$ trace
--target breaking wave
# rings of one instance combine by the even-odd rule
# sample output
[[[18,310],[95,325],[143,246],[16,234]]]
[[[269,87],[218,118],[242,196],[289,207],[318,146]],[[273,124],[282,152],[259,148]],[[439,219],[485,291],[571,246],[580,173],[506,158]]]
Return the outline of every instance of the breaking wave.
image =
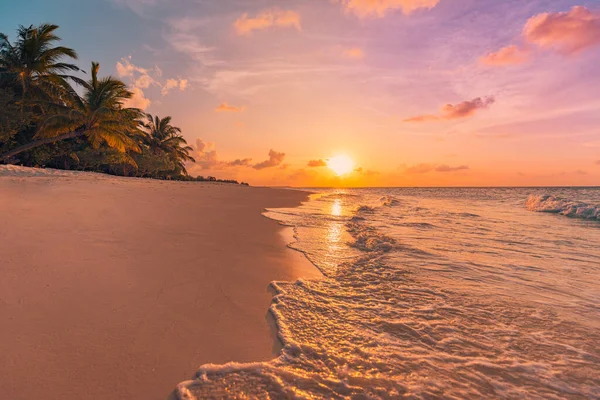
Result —
[[[530,211],[549,213],[560,214],[569,217],[590,220],[600,220],[600,205],[592,205],[581,202],[567,200],[549,195],[532,195],[527,199],[526,206]]]
[[[518,191],[509,195],[488,193],[483,201],[477,192],[444,193],[426,197],[396,189],[384,199],[379,191],[330,192],[296,209],[271,210],[265,215],[293,227],[299,240],[289,246],[305,253],[323,273],[323,279],[272,283],[276,293],[269,311],[274,316],[283,348],[278,358],[268,362],[201,366],[194,380],[179,384],[175,397],[184,400],[207,398],[307,399],[484,398],[581,399],[600,397],[600,313],[597,283],[600,279],[600,234],[575,225],[566,237],[562,220],[551,232],[539,229],[538,220],[522,209],[523,194]],[[521,212],[516,219],[496,217]],[[498,198],[511,205],[500,209]],[[395,208],[388,205],[393,197]]]

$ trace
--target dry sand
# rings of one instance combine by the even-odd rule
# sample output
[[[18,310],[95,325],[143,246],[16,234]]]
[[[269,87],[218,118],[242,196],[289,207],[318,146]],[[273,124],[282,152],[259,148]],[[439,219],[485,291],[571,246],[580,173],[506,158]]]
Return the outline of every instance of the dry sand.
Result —
[[[103,175],[0,167],[0,397],[4,399],[166,399],[176,384],[191,377],[200,364],[270,360],[279,349],[267,317],[272,294],[268,290],[270,281],[317,277],[319,273],[301,254],[286,248],[280,225],[260,215],[264,207],[294,207],[307,197],[303,192],[202,183],[182,183],[108,177]]]

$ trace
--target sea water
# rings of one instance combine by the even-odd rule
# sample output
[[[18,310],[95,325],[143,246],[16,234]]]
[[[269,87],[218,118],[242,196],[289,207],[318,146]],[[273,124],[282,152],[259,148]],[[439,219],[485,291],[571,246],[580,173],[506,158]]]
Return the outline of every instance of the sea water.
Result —
[[[319,190],[299,208],[270,210],[265,215],[295,229],[296,242],[289,245],[302,252],[323,272],[324,279],[272,283],[277,292],[270,310],[274,314],[284,348],[280,356],[270,362],[246,364],[206,365],[199,369],[196,380],[180,384],[177,393],[181,399],[220,398],[422,398],[479,399],[483,398],[574,399],[600,398],[600,206],[600,189],[579,188],[565,189],[365,189]]]

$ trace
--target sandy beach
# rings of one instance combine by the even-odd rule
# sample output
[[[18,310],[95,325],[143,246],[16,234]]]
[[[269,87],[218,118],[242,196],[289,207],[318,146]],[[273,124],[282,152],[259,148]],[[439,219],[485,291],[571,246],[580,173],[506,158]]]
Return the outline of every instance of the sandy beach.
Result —
[[[5,399],[166,399],[177,383],[191,378],[200,364],[270,360],[278,353],[278,346],[267,312],[272,296],[268,288],[271,281],[317,276],[318,272],[302,254],[284,247],[291,233],[260,214],[264,208],[296,206],[307,197],[305,192],[192,182],[188,183],[119,178],[89,173],[73,173],[2,166],[0,170],[0,305],[0,392]]]

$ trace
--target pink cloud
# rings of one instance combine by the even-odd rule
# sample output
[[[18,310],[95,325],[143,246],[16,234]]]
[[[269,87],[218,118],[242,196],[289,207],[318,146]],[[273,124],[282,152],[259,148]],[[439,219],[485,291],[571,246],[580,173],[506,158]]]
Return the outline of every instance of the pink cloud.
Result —
[[[239,35],[248,35],[257,30],[264,30],[273,27],[281,27],[294,28],[300,31],[301,29],[301,19],[300,14],[294,11],[273,9],[274,10],[267,10],[262,12],[255,17],[249,17],[247,13],[243,15],[234,22],[234,27]]]
[[[480,58],[480,62],[485,65],[496,66],[515,65],[524,63],[530,60],[530,51],[526,49],[521,48],[515,45],[509,45],[495,52],[490,53]]]
[[[218,156],[215,147],[214,143],[205,141],[198,138],[196,141],[195,145],[192,145],[193,150],[192,156],[195,160],[197,165],[198,165],[203,169],[213,169],[221,167],[222,162],[218,160]]]
[[[396,10],[400,10],[405,14],[409,14],[419,9],[433,9],[439,2],[439,0],[335,0],[333,1],[343,5],[347,11],[352,12],[361,18],[372,17],[384,17],[387,12]]]
[[[534,44],[543,49],[555,50],[565,54],[572,54],[600,44],[600,11],[591,11],[583,6],[575,6],[569,12],[547,13],[543,13],[535,16],[529,19],[526,24],[523,31],[523,36],[527,42]]]
[[[201,139],[197,139],[195,144],[192,145],[193,151],[192,155],[196,161],[196,163],[202,170],[219,170],[231,167],[247,167],[251,166],[252,158],[237,159],[232,161],[223,161],[219,159],[215,144],[211,142],[207,142]]]
[[[595,46],[600,45],[600,11],[591,11],[583,6],[575,6],[569,12],[544,13],[531,17],[525,24],[522,34],[523,41],[529,46],[535,46],[543,50],[554,51],[567,55],[576,54]],[[479,60],[484,64],[494,66],[501,66],[519,64],[529,61],[530,51],[516,45],[509,45],[497,51],[484,56]]]
[[[226,161],[220,160],[214,143],[205,141],[201,139],[197,139],[195,144],[192,144],[193,151],[192,154],[198,166],[204,170],[221,170],[239,167],[251,167],[257,170],[261,170],[273,167],[281,167],[286,168],[283,164],[286,154],[281,152],[270,150],[268,159],[259,163],[252,164],[252,158],[241,158],[230,161]]]
[[[481,97],[468,101],[464,101],[457,104],[446,104],[441,110],[441,114],[429,114],[414,116],[403,121],[405,122],[418,122],[437,121],[461,119],[472,116],[479,110],[489,108],[495,101],[494,97],[479,98]]]

